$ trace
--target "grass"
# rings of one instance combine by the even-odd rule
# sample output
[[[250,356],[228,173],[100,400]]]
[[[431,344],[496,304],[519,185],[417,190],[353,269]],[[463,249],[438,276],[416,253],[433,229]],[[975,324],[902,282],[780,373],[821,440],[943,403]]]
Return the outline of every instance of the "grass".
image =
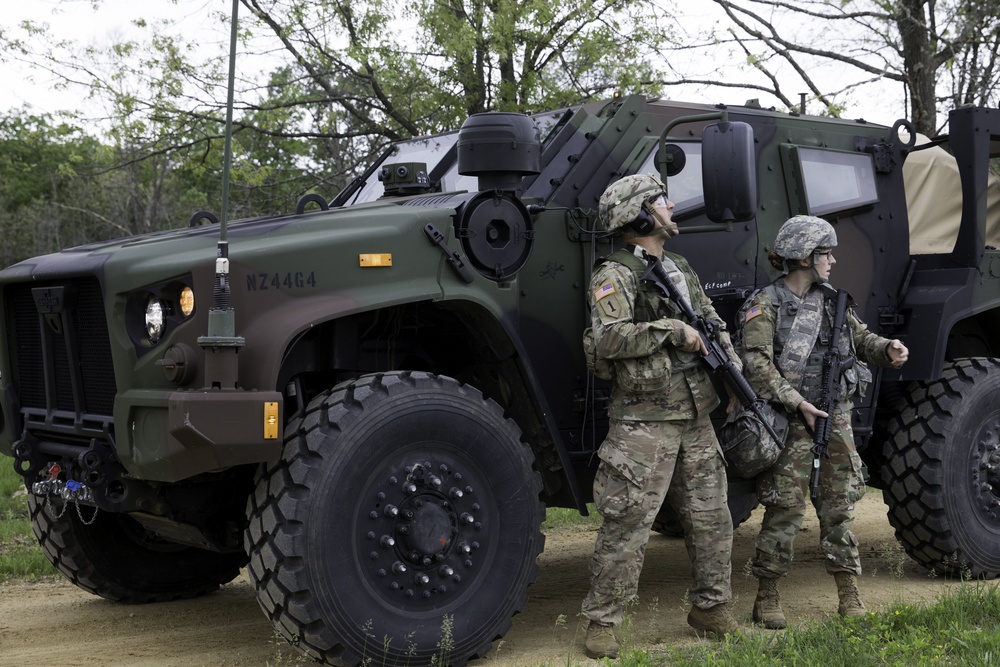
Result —
[[[543,531],[564,529],[584,531],[599,528],[602,521],[601,515],[597,513],[594,505],[591,502],[588,506],[589,516],[581,516],[577,509],[552,507],[546,509],[546,518],[541,527]]]
[[[13,578],[33,580],[55,574],[55,570],[43,554],[32,532],[22,478],[16,472],[13,467],[12,459],[6,456],[0,456],[0,582],[5,582]]]
[[[864,618],[852,619],[835,618],[825,622],[807,624],[780,632],[753,630],[750,635],[716,644],[709,642],[687,647],[628,648],[617,662],[606,662],[619,667],[722,667],[778,667],[789,665],[834,667],[884,667],[901,665],[916,667],[945,665],[980,666],[994,665],[1000,663],[1000,594],[995,585],[987,582],[966,582],[931,603],[913,604],[898,602],[879,612],[870,612]]]

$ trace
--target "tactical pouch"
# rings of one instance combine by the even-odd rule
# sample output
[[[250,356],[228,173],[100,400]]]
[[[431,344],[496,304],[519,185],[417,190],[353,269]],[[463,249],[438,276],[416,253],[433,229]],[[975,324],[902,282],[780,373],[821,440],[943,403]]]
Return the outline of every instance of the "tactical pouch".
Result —
[[[784,445],[788,430],[788,418],[772,404],[761,401],[761,413],[779,437],[779,443],[775,442],[755,413],[742,407],[729,414],[719,433],[720,443],[730,469],[738,476],[747,479],[752,479],[776,462]]]
[[[665,353],[659,353],[646,357],[620,360],[614,364],[615,376],[618,386],[631,393],[640,394],[646,394],[662,392],[668,389],[672,365],[669,355]]]

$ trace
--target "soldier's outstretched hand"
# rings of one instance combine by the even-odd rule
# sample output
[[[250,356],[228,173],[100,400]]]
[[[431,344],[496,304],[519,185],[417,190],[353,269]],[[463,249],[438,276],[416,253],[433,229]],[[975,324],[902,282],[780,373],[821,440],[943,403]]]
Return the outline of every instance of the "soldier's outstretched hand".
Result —
[[[902,342],[897,339],[893,339],[890,343],[886,351],[888,356],[891,361],[893,368],[899,368],[908,360],[908,349]]]

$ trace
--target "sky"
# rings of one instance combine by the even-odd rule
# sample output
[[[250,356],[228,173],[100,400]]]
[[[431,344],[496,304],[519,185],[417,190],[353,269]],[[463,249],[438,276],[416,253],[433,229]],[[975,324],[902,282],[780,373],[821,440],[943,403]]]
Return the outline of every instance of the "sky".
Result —
[[[102,0],[97,11],[88,0],[7,0],[0,21],[0,29],[10,28],[26,20],[49,24],[51,33],[56,37],[76,40],[85,45],[101,48],[139,34],[133,23],[137,19],[169,18],[177,22],[179,29],[190,35],[204,34],[210,48],[228,52],[228,35],[211,25],[213,11],[231,10],[231,3],[224,0]],[[40,70],[34,70],[15,63],[3,63],[0,67],[0,110],[7,110],[29,104],[37,111],[53,113],[65,109],[86,107],[86,101],[81,91],[54,89],[55,78]],[[226,43],[219,43],[220,36]]]
[[[215,12],[231,12],[232,0],[101,0],[96,11],[90,0],[9,0],[0,21],[0,29],[7,30],[26,20],[49,24],[51,33],[57,37],[74,39],[85,45],[101,48],[138,34],[131,22],[137,19],[171,18],[188,37],[199,36],[207,53],[224,55],[228,53],[228,30],[215,22]],[[30,104],[32,111],[52,113],[73,108],[86,110],[88,103],[81,89],[55,90],[53,77],[43,71],[29,69],[17,63],[3,62],[0,66],[0,112]],[[896,90],[887,90],[882,93],[863,96],[844,115],[850,118],[864,118],[889,125],[905,112]],[[758,91],[685,89],[674,87],[664,93],[682,101],[741,104],[751,97],[759,97],[763,106],[780,106],[778,100]],[[837,77],[837,69],[812,73],[818,77]],[[710,14],[694,20],[714,20]],[[700,12],[703,5],[696,5],[691,11]],[[241,7],[241,18],[247,10]]]

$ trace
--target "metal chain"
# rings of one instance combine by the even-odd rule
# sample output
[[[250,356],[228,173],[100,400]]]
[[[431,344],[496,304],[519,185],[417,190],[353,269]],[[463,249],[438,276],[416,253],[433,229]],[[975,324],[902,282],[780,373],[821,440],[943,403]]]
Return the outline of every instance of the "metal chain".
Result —
[[[80,508],[80,503],[78,499],[75,500],[76,510],[78,515],[81,521],[84,525],[89,525],[93,524],[96,519],[100,509],[96,506],[93,507],[93,513],[89,521],[84,518],[82,512]]]

